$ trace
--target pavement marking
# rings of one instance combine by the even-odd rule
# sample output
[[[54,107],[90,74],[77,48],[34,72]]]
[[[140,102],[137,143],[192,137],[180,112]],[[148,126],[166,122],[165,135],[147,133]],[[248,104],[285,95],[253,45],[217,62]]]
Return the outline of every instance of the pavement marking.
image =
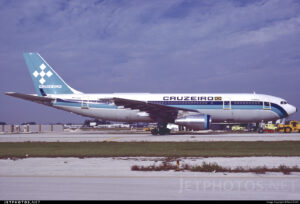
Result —
[[[105,142],[121,139],[123,137],[111,137],[113,138],[109,138],[105,140],[102,141]]]

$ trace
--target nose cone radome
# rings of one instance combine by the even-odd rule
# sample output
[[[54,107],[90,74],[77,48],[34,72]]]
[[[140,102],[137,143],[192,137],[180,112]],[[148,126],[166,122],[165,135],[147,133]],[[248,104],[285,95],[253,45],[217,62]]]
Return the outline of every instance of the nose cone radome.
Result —
[[[289,115],[291,115],[297,112],[297,108],[295,106],[291,105],[289,105],[287,109],[288,116]]]

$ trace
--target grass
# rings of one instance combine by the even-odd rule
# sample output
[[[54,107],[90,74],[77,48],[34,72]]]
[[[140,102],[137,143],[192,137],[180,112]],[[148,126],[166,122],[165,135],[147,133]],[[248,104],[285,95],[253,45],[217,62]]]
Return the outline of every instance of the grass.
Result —
[[[279,167],[273,167],[269,168],[265,166],[261,166],[249,168],[239,167],[233,168],[229,168],[223,167],[219,165],[216,163],[209,163],[203,162],[202,165],[195,165],[193,166],[186,164],[180,167],[178,167],[175,165],[164,161],[163,163],[157,166],[153,165],[147,166],[138,166],[136,165],[132,166],[131,170],[134,171],[167,171],[171,170],[182,171],[203,172],[217,172],[238,173],[250,173],[248,172],[259,174],[264,174],[267,172],[280,172],[284,174],[288,175],[292,172],[300,172],[300,168],[298,166],[288,167],[284,165],[280,165]]]
[[[6,142],[0,143],[0,158],[5,158],[46,157],[77,157],[81,158],[88,157],[123,157],[130,156],[135,157],[139,156],[152,157],[234,157],[257,156],[300,156],[300,141],[288,141],[256,142],[229,142],[224,142],[20,142],[16,143],[10,142]]]

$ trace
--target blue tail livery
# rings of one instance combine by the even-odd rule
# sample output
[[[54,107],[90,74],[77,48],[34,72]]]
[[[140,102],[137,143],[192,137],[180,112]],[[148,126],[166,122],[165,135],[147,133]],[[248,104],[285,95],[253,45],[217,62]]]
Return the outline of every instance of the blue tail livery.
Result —
[[[31,77],[33,81],[36,91],[39,96],[45,96],[49,94],[74,94],[75,90],[73,89],[68,85],[64,81],[51,67],[38,53],[24,53],[24,57]]]

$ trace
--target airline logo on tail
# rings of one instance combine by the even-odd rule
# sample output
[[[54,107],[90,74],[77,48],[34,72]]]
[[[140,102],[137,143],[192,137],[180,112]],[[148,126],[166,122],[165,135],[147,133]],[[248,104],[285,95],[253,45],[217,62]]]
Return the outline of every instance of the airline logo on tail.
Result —
[[[44,84],[46,81],[45,77],[50,78],[53,74],[50,70],[46,71],[45,69],[47,68],[45,64],[42,64],[38,67],[40,68],[39,73],[36,69],[32,74],[35,78],[40,77],[39,82],[40,83],[39,88],[62,88],[62,86],[60,85],[44,85]]]
[[[45,74],[49,79],[53,74],[50,70],[46,73],[44,72],[46,71],[44,71],[46,67],[45,64],[41,64],[39,67],[41,71],[39,73],[36,69],[33,73],[33,75],[36,79],[39,75],[41,77],[39,81],[39,83],[43,85],[46,81],[44,77],[45,77]]]
[[[38,53],[28,52],[30,53],[24,53],[24,56],[28,70],[33,81],[38,96],[43,96],[51,94],[71,94],[75,93],[79,94],[82,93],[73,89],[64,82],[63,80],[51,67]]]

